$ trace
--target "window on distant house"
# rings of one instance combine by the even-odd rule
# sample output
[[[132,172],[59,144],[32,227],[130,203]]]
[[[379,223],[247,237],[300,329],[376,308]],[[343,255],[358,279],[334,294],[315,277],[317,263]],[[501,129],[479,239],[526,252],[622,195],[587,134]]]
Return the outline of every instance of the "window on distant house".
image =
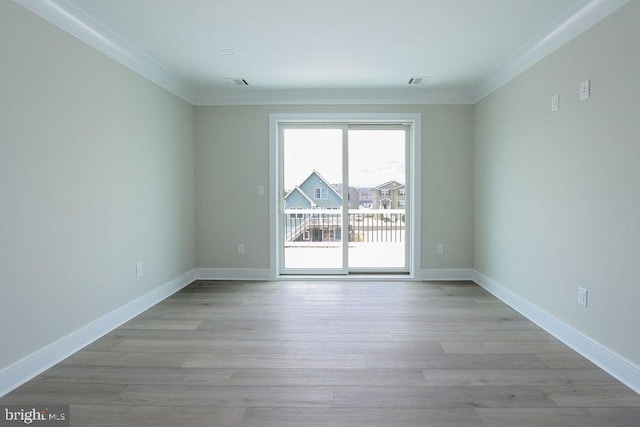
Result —
[[[400,188],[402,189],[398,189],[398,196],[406,196],[406,189],[404,188]]]
[[[328,190],[325,188],[315,188],[314,190],[315,196],[314,194],[315,199],[328,199]]]
[[[406,202],[404,201],[398,201],[398,208],[401,209],[405,209],[406,207]]]
[[[380,195],[383,196],[389,196],[390,194],[390,190],[388,189],[381,189],[380,191]]]

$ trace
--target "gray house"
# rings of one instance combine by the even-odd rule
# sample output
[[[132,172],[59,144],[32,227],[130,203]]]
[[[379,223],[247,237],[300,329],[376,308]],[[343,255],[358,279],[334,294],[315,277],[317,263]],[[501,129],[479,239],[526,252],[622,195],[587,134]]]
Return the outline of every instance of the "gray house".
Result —
[[[370,188],[356,188],[359,195],[358,200],[359,198],[358,207],[360,209],[370,209],[374,207],[374,190]]]
[[[392,180],[373,188],[374,198],[373,209],[406,209],[406,186],[396,181]]]
[[[348,198],[348,209],[359,209],[360,205],[360,194],[359,190],[353,187],[349,187]],[[339,195],[342,195],[343,184],[331,184],[331,185]]]

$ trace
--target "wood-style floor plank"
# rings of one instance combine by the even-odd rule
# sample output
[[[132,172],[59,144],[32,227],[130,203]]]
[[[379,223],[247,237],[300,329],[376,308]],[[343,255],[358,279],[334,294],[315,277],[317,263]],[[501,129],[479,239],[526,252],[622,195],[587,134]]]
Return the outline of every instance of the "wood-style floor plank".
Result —
[[[464,408],[451,408],[441,409],[387,408],[383,409],[373,408],[360,408],[356,410],[352,408],[338,408],[334,407],[321,409],[309,408],[248,408],[241,423],[242,427],[297,427],[301,426],[312,427],[352,427],[357,426],[380,427],[469,427],[486,426],[474,409]]]
[[[236,385],[277,385],[290,386],[305,385],[328,386],[352,386],[356,385],[377,386],[426,386],[427,384],[421,370],[417,369],[349,369],[289,368],[285,369],[277,368],[255,368],[253,369],[236,369],[226,383]]]
[[[397,355],[394,357],[389,357],[385,355],[372,354],[365,356],[365,367],[372,368],[404,369],[408,368],[429,369],[449,369],[453,370],[480,369],[525,369],[548,368],[536,355],[528,354],[487,355],[451,354],[440,355],[436,354],[426,355],[415,354]]]
[[[363,355],[351,354],[336,355],[328,354],[300,355],[276,354],[210,354],[198,353],[192,355],[182,366],[186,368],[232,368],[241,369],[258,367],[271,368],[280,368],[285,369],[294,367],[305,368],[326,369],[339,368],[364,369],[364,359]]]
[[[2,398],[0,402],[70,404],[72,426],[363,426],[640,426],[640,396],[473,283],[305,281],[269,282],[197,281]]]
[[[237,407],[213,406],[200,407],[194,406],[156,406],[134,405],[95,405],[75,404],[70,406],[71,426],[92,427],[151,426],[168,427],[179,427],[183,426],[196,427],[229,426],[242,426],[241,421],[245,414],[247,408]]]
[[[170,368],[181,367],[190,357],[190,353],[166,353],[144,352],[127,352],[105,351],[80,351],[61,362],[62,365],[81,366],[93,366],[97,367],[112,366],[137,367],[165,367]]]
[[[562,343],[555,341],[487,341],[483,342],[475,341],[467,341],[463,342],[443,342],[442,346],[447,354],[477,354],[481,355],[492,354],[531,354],[536,352],[549,354],[556,353],[571,353],[573,352],[569,347]]]
[[[559,406],[564,407],[640,407],[640,398],[637,394],[622,384],[612,384],[596,386],[592,385],[578,386],[573,385],[569,386],[546,386],[542,387],[543,391]]]
[[[559,386],[576,385],[580,387],[587,386],[595,386],[618,385],[617,381],[603,371],[596,369],[516,369],[423,369],[426,385],[435,386],[488,386],[501,387],[508,386],[512,387],[523,386]]]
[[[144,367],[102,366],[98,368],[94,366],[68,365],[57,365],[34,379],[34,381],[40,381],[50,383],[87,383],[110,384],[183,385],[219,385],[230,384],[230,376],[236,372],[232,369],[200,369],[170,368],[162,367],[158,368]]]
[[[624,407],[626,408],[578,407],[576,408],[478,408],[477,411],[487,426],[498,427],[625,427],[638,427],[640,418],[640,408]]]
[[[31,381],[1,399],[1,403],[31,403],[35,404],[39,403],[56,404],[62,405],[75,403],[88,404],[97,404],[110,405],[118,402],[120,393],[128,386],[123,384],[87,383],[60,383],[49,381]]]
[[[332,407],[333,391],[332,387],[322,386],[213,386],[187,385],[166,385],[159,387],[152,385],[129,385],[119,395],[121,402],[128,404],[159,406],[228,406],[251,407]]]
[[[488,386],[444,387],[440,386],[420,387],[359,387],[336,387],[334,391],[333,405],[337,407],[346,407],[357,408],[361,407],[384,408],[438,408],[445,407],[449,408],[482,407],[554,407],[558,406],[538,387],[496,387]]]

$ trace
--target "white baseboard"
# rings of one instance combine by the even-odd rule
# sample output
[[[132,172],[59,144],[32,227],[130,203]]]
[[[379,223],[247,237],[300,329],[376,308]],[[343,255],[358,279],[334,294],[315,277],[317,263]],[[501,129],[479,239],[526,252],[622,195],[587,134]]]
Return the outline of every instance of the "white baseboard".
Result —
[[[474,270],[474,281],[499,299],[548,332],[621,382],[640,394],[640,367],[589,337],[583,334],[499,283],[479,272]]]
[[[28,355],[0,371],[0,397],[6,394],[48,369],[114,329],[170,296],[195,280],[195,270],[192,270],[134,300],[89,324],[50,344]]]
[[[265,269],[253,268],[200,268],[195,270],[196,272],[196,279],[205,280],[269,280],[271,275],[270,269],[266,268]]]
[[[420,278],[423,280],[432,280],[453,281],[474,280],[474,269],[467,269],[461,268],[459,269],[424,269],[420,270]]]

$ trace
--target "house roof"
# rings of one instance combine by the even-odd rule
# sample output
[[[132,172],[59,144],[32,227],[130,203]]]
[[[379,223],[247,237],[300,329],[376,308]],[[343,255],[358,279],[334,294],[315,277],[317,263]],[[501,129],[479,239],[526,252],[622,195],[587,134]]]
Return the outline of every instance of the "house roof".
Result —
[[[342,192],[342,184],[331,184],[331,186],[337,193],[341,194]]]
[[[300,184],[300,187],[304,185],[305,182],[315,174],[323,183],[341,199],[342,199],[342,197],[340,193],[338,193],[332,185],[328,183],[328,181],[322,177],[322,175],[314,169],[310,175]]]
[[[339,183],[340,184],[331,184],[331,186],[338,194],[342,194],[343,184]],[[360,192],[357,188],[353,187],[349,187],[349,193],[353,192],[354,191],[360,194]]]
[[[302,190],[299,186],[295,186],[295,188],[285,195],[284,198],[285,200],[293,193],[297,191],[298,192],[305,198],[309,201],[312,207],[316,206],[316,203]]]
[[[385,187],[389,185],[390,184],[394,184],[393,189],[400,188],[405,186],[405,184],[402,184],[394,180],[392,180],[373,188],[376,189],[380,189]]]

